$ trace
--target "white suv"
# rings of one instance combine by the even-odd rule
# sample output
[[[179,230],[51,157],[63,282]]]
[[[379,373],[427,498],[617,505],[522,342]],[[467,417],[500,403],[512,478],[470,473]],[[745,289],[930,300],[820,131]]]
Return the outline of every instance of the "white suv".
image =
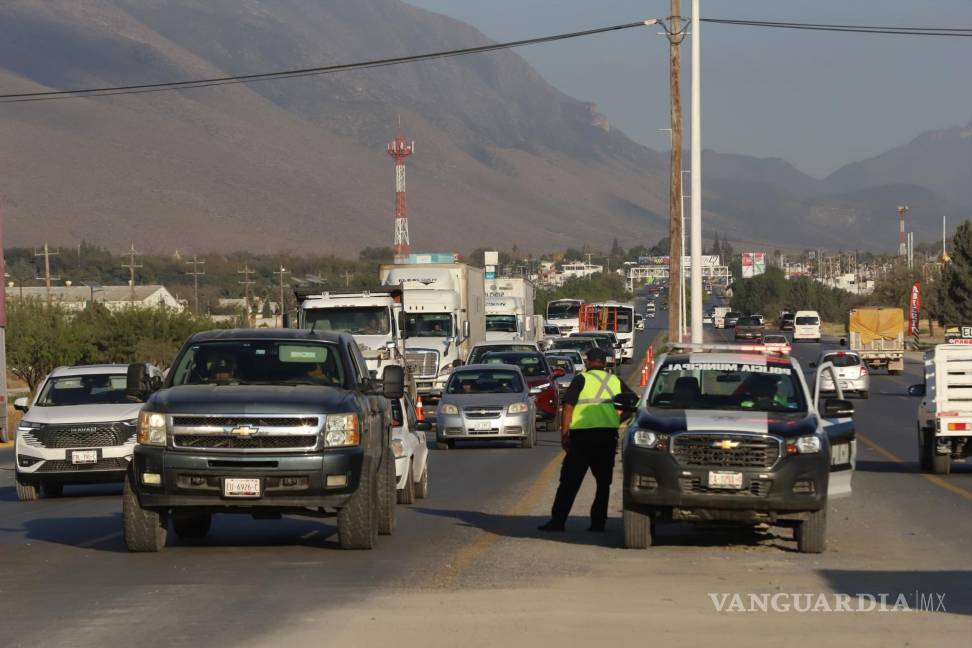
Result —
[[[16,488],[19,501],[35,500],[40,490],[46,496],[60,496],[65,484],[85,484],[123,481],[136,441],[136,420],[143,403],[141,398],[130,396],[127,389],[128,364],[59,367],[46,377],[29,407],[27,398],[18,398],[14,407],[26,413],[18,426],[16,442]],[[144,365],[147,369],[143,374],[148,382],[155,384],[161,382],[161,373],[153,365]]]

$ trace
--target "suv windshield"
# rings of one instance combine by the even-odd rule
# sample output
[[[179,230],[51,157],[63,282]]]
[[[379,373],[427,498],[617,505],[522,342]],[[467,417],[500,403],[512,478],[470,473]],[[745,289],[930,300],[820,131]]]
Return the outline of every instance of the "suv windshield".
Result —
[[[607,334],[576,334],[576,337],[590,339],[594,341],[596,345],[605,350],[613,350],[616,343],[616,339],[613,335]],[[575,335],[570,336],[575,338]]]
[[[447,313],[410,313],[406,314],[406,322],[405,328],[407,336],[418,337],[450,337],[453,335],[452,328],[452,317]]]
[[[447,394],[458,394],[469,393],[473,394],[492,393],[519,393],[524,391],[522,380],[515,371],[505,370],[481,370],[477,371],[458,371],[453,373],[447,386]]]
[[[120,404],[132,402],[126,398],[127,374],[86,374],[51,378],[45,384],[35,404],[37,406],[64,406],[98,404]]]
[[[687,361],[667,361],[661,368],[651,390],[648,403],[650,407],[681,410],[708,409],[772,412],[804,412],[806,408],[803,392],[792,365],[787,363],[773,362],[765,364],[752,364],[732,362],[691,362]]]
[[[344,368],[337,348],[334,344],[293,340],[222,340],[197,344],[187,348],[173,367],[171,386],[194,385],[278,384],[285,385],[342,385],[344,381]]]
[[[545,357],[540,353],[530,354],[508,353],[489,353],[483,361],[484,363],[495,364],[507,364],[519,366],[524,376],[529,379],[529,378],[548,375],[550,372]]]
[[[844,353],[836,353],[834,354],[829,354],[823,357],[822,362],[831,362],[836,367],[852,367],[860,365],[860,360],[857,355]]]
[[[304,310],[304,328],[313,328],[318,331],[346,331],[354,335],[387,335],[390,331],[390,321],[387,307],[353,307],[349,308],[311,309]]]
[[[479,346],[474,347],[470,353],[466,364],[479,364],[484,356],[489,353],[500,352],[532,352],[536,351],[536,346],[527,344],[512,344],[495,344]]]
[[[486,331],[491,332],[508,332],[517,333],[517,317],[514,315],[486,315]]]
[[[590,338],[563,338],[552,341],[552,349],[575,349],[582,352],[595,347],[598,346],[596,341]]]

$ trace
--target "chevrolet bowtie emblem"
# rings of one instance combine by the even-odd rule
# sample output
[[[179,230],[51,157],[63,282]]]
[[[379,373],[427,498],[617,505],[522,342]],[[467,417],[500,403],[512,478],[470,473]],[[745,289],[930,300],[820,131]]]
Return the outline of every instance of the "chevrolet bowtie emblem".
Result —
[[[233,428],[229,431],[233,435],[241,437],[249,437],[254,435],[258,433],[258,428],[255,428],[244,425]]]
[[[727,450],[734,449],[740,446],[740,442],[725,439],[713,443],[713,448],[719,448],[717,449]]]

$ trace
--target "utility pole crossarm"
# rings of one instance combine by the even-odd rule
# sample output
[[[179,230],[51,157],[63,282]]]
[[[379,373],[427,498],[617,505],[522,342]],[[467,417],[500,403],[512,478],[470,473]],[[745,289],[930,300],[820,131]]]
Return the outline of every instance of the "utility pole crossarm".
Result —
[[[194,315],[198,315],[199,311],[199,305],[198,282],[200,276],[203,276],[207,273],[199,270],[199,266],[205,264],[205,260],[198,260],[197,255],[193,255],[193,259],[186,263],[192,266],[192,271],[185,273],[193,277],[194,301]]]
[[[130,249],[128,252],[129,260],[129,264],[122,264],[121,267],[129,270],[130,276],[129,282],[130,288],[130,299],[133,303],[136,297],[135,290],[135,270],[143,267],[142,264],[136,264],[136,256],[142,254],[135,250],[134,242],[132,242]]]

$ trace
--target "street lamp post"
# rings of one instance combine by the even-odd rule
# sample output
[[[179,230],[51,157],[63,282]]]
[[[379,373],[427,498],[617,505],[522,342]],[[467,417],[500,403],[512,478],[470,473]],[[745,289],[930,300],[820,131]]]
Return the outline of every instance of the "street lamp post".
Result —
[[[703,343],[702,316],[702,297],[701,252],[702,243],[701,220],[702,197],[701,184],[701,101],[700,56],[700,0],[692,0],[691,38],[691,67],[692,71],[691,86],[691,193],[691,295],[692,299],[691,312],[691,343]]]

